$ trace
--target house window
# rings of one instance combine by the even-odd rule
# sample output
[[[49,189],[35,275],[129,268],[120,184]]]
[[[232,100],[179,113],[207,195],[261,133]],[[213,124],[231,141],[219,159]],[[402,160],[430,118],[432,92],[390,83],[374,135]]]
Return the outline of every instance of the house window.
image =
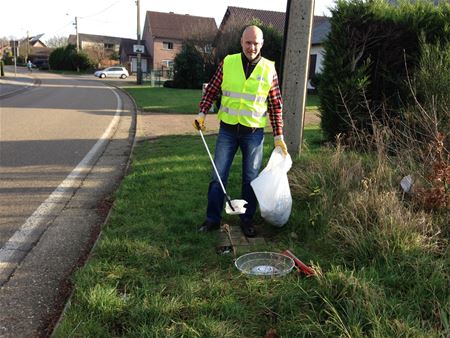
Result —
[[[104,48],[107,49],[114,49],[114,44],[106,43],[104,43]]]
[[[315,73],[316,68],[317,58],[317,54],[311,54],[310,57],[309,64],[308,79],[309,79],[313,78],[316,72]]]
[[[164,41],[163,44],[163,48],[166,49],[172,50],[173,48],[173,42]]]
[[[174,62],[173,60],[162,60],[161,62],[162,66],[166,68],[171,69],[173,68]]]

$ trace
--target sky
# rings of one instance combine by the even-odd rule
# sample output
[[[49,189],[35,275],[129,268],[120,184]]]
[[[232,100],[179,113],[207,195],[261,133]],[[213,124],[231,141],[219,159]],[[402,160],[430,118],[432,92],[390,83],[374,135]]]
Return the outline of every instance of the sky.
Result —
[[[42,0],[35,1],[27,0],[8,0],[2,7],[13,15],[2,15],[0,22],[0,37],[5,37],[9,39],[18,39],[28,36],[35,36],[39,34],[46,34],[40,38],[44,41],[56,36],[65,37],[75,33],[74,20],[78,17],[78,33],[112,36],[135,39],[137,35],[137,8],[135,0]],[[147,0],[140,0],[140,24],[142,33],[146,11],[173,12],[177,14],[187,14],[208,17],[213,17],[219,27],[227,7],[231,6],[269,10],[282,12],[286,10],[287,0]],[[314,15],[331,15],[327,9],[334,6],[334,0],[315,0]]]

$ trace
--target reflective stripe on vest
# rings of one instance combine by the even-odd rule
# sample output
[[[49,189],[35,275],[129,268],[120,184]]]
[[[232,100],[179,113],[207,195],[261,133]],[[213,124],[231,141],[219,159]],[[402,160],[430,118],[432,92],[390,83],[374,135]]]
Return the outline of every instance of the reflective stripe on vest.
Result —
[[[242,98],[246,100],[253,101],[255,101],[259,103],[263,103],[266,101],[267,97],[260,96],[249,94],[242,93],[238,92],[224,91],[222,93],[223,96],[227,96],[233,98],[238,98],[238,99]]]
[[[265,111],[261,113],[253,111],[243,110],[235,110],[227,107],[221,106],[221,111],[225,112],[231,115],[236,115],[234,116],[242,115],[244,116],[258,118],[267,116],[266,115],[266,111]]]
[[[217,117],[224,122],[233,125],[238,123],[250,127],[265,127],[267,120],[267,99],[272,83],[272,81],[275,71],[274,63],[264,58],[260,60],[249,77],[246,80],[242,62],[241,54],[228,55],[224,60],[223,69],[222,93],[221,106]]]

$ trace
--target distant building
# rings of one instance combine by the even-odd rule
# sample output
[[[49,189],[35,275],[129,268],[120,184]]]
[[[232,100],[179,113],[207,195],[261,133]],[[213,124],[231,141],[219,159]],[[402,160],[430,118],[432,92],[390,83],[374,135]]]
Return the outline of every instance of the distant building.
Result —
[[[108,52],[119,52],[119,49],[122,38],[118,37],[105,36],[99,35],[87,34],[82,33],[78,34],[79,38],[79,46],[82,51],[86,49],[95,47],[96,48],[100,48]],[[76,46],[77,42],[76,35],[69,35],[68,43]]]
[[[159,70],[163,73],[172,70],[175,56],[181,51],[183,43],[188,40],[193,42],[204,54],[212,53],[213,47],[221,44],[220,40],[227,37],[227,32],[236,31],[236,27],[241,28],[255,18],[266,24],[271,25],[283,35],[285,22],[285,12],[279,12],[228,6],[218,30],[214,18],[162,12],[148,11],[146,13],[141,43],[145,47],[141,57],[141,66],[144,73],[153,70]],[[137,68],[137,56],[132,47],[137,44],[137,40],[123,38],[79,33],[79,39],[80,49],[92,53],[91,58],[97,59],[97,66],[108,66],[112,63],[120,63],[128,68],[131,73],[135,73]],[[328,18],[323,16],[314,16],[310,56],[310,78],[316,73],[321,72],[324,49],[323,42],[330,30],[330,24]],[[70,44],[76,45],[76,35],[70,35],[68,40]],[[109,60],[114,53],[117,60]]]
[[[54,48],[49,48],[40,38],[45,34],[40,34],[29,38],[29,45],[30,47],[28,51],[29,55],[28,54],[28,59],[32,61],[32,63],[41,68],[45,69],[49,67],[49,55],[53,52]]]
[[[177,14],[172,12],[167,13],[147,11],[145,19],[144,29],[142,36],[146,47],[152,61],[151,68],[161,70],[172,68],[175,55],[180,52],[184,41],[189,40],[193,41],[196,45],[206,53],[211,52],[212,44],[217,32],[217,27],[214,18]]]
[[[127,39],[123,38],[121,42],[120,47],[120,61],[122,65],[126,66],[130,73],[136,73],[138,68],[137,67],[137,53],[135,52],[133,47],[138,44],[137,40],[133,39]],[[145,46],[145,41],[141,40],[141,45],[144,45],[144,53],[141,53],[141,68],[143,73],[147,73],[150,69],[150,65],[152,64],[152,60]]]
[[[29,46],[33,48],[48,48],[46,44],[39,39],[45,34],[41,34],[31,37],[28,38],[29,42]],[[26,42],[26,39],[22,40]]]
[[[131,63],[131,59],[125,56],[121,59],[121,46],[123,41],[132,40],[119,37],[106,36],[80,33],[78,36],[79,42],[79,48],[84,51],[95,64],[97,68],[102,68],[119,64],[120,63],[127,67],[130,72],[132,72]],[[76,46],[77,42],[76,35],[70,35],[68,39],[68,43]],[[144,57],[141,65],[143,72],[147,72],[147,58]]]
[[[3,41],[0,51],[0,56],[3,58],[7,58],[9,55],[16,56],[18,61],[24,63],[28,60],[30,60],[35,64],[39,66],[43,65],[48,67],[48,60],[49,56],[53,50],[53,48],[48,48],[44,42],[39,39],[45,34],[40,34],[38,35],[18,40],[10,40],[6,45]]]

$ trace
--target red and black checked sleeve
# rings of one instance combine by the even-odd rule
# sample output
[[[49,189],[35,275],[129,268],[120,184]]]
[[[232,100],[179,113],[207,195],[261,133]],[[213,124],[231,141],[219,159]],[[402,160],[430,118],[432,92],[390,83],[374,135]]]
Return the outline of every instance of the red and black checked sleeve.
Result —
[[[206,88],[205,92],[202,97],[202,99],[199,105],[201,113],[207,114],[220,93],[223,76],[223,60],[219,65],[215,73],[209,82]]]
[[[268,99],[268,110],[270,122],[272,127],[274,136],[278,136],[283,135],[283,126],[282,109],[283,101],[282,103],[281,91],[279,85],[277,74],[275,72],[273,79],[272,86],[269,92]]]

